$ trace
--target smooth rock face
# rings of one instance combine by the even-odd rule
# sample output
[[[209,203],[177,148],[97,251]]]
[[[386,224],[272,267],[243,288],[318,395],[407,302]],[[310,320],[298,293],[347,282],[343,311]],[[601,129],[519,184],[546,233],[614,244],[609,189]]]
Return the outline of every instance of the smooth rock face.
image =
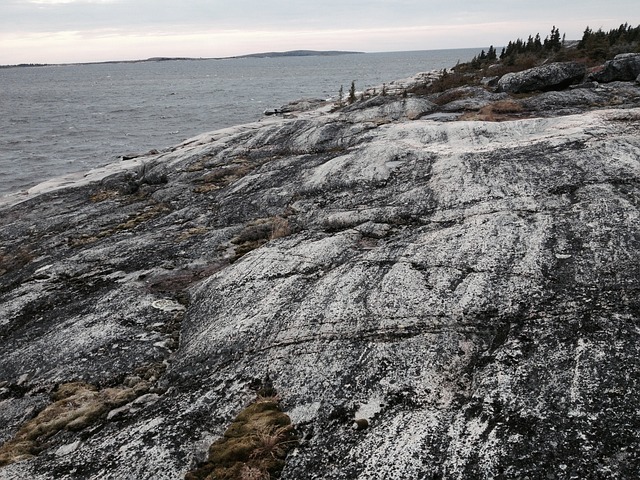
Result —
[[[407,103],[383,104],[255,124],[203,135],[100,182],[43,193],[0,211],[0,335],[0,417],[3,442],[45,405],[56,384],[82,380],[101,388],[151,383],[150,391],[114,409],[80,432],[61,430],[35,457],[0,468],[0,479],[177,479],[205,458],[208,447],[255,394],[256,387],[268,376],[300,434],[300,447],[289,457],[282,478],[291,480],[421,478],[634,478],[640,469],[640,212],[640,108],[603,109],[569,116],[500,122],[435,122],[427,120],[372,121],[384,110],[406,112]]]
[[[573,62],[563,62],[561,63],[553,63],[533,68],[519,72],[505,74],[498,81],[498,90],[503,92],[516,93],[523,93],[537,91],[562,90],[572,84],[579,83],[586,73],[586,69],[584,65]]]
[[[432,112],[436,109],[436,105],[426,99],[412,98],[400,99],[396,96],[387,95],[387,96],[378,95],[364,101],[346,107],[344,110],[347,119],[351,122],[385,122],[403,120],[416,120]]]
[[[600,82],[625,81],[632,81],[640,75],[640,53],[619,54],[612,60],[605,62],[604,67],[600,70],[589,75],[590,79]]]

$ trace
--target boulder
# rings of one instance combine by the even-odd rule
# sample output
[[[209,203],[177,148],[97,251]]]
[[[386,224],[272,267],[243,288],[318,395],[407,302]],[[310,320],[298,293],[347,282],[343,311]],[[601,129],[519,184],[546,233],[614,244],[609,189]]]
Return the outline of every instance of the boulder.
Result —
[[[612,60],[606,62],[602,68],[589,74],[589,79],[603,83],[615,81],[634,81],[640,74],[640,53],[629,53],[618,55]]]
[[[498,90],[510,93],[522,93],[538,91],[563,90],[572,84],[579,83],[586,73],[586,67],[582,64],[574,62],[563,62],[561,63],[553,63],[533,68],[519,72],[509,73],[501,77],[498,81]]]
[[[545,92],[520,100],[525,110],[539,116],[555,116],[559,114],[565,115],[578,113],[587,109],[592,109],[604,105],[617,107],[629,105],[629,99],[639,97],[637,85],[627,82],[613,82],[601,84],[591,81],[592,85],[587,83],[562,91],[555,91]]]

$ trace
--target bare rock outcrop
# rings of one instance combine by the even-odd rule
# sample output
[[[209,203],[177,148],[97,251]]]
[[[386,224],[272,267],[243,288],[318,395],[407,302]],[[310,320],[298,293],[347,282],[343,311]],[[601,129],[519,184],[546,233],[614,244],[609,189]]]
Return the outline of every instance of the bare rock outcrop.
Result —
[[[437,106],[433,103],[426,99],[413,97],[407,98],[403,98],[393,95],[378,95],[351,105],[349,105],[342,109],[345,118],[352,122],[385,122],[401,120],[416,120],[436,110]]]
[[[498,81],[498,90],[511,93],[524,93],[538,91],[561,90],[566,88],[570,85],[578,83],[582,80],[586,73],[586,67],[582,64],[575,62],[561,62],[559,63],[551,63],[519,72],[509,73],[502,76]]]
[[[146,157],[118,173],[92,174],[95,181],[46,190],[0,209],[0,479],[177,479],[206,462],[209,446],[231,429],[232,420],[269,384],[296,428],[297,441],[281,473],[284,480],[422,478],[456,479],[527,478],[634,478],[640,467],[640,184],[640,113],[631,83],[619,96],[630,101],[610,108],[577,107],[581,92],[568,94],[574,115],[527,118],[503,122],[409,120],[407,104],[431,112],[432,102],[387,101],[338,112],[277,119],[204,134],[170,150]],[[389,110],[385,122],[372,121]]]

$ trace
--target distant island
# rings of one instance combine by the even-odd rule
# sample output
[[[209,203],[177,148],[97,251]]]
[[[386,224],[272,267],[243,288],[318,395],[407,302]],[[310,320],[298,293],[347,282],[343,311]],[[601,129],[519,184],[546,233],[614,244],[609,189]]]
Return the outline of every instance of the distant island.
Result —
[[[304,50],[293,50],[282,52],[268,52],[226,57],[152,57],[147,59],[131,60],[118,60],[94,62],[82,62],[57,64],[35,63],[25,63],[13,65],[0,65],[0,68],[46,67],[51,66],[80,65],[114,64],[127,63],[161,62],[166,61],[188,61],[236,59],[247,58],[265,58],[288,57],[313,56],[334,56],[352,54],[362,54],[365,52],[345,51],[326,51]]]
[[[225,58],[263,58],[286,57],[311,56],[334,56],[350,54],[362,54],[365,52],[345,51],[326,51],[304,50],[292,50],[294,51],[276,52],[271,52],[259,53],[229,57]]]

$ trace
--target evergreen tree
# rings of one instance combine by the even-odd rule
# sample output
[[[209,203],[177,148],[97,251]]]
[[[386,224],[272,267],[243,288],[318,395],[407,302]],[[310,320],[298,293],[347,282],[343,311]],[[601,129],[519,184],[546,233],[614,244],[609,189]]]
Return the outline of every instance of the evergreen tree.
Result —
[[[490,62],[493,62],[497,60],[497,54],[495,49],[492,44],[489,48],[489,49],[486,56],[486,60]]]
[[[537,33],[534,40],[534,50],[535,52],[539,52],[541,51],[543,47],[539,33]]]
[[[349,93],[348,102],[349,104],[353,104],[356,100],[355,89],[355,81],[352,81]]]

